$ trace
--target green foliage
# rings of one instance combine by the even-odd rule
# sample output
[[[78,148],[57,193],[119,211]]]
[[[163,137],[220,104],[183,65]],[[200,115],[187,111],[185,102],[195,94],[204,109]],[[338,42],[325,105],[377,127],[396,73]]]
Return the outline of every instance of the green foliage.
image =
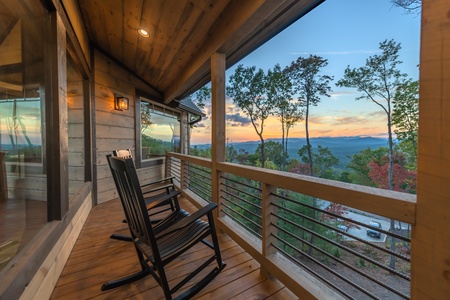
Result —
[[[140,118],[141,130],[141,134],[152,124],[151,119],[151,108],[149,104],[150,103],[143,102],[141,103]]]
[[[319,56],[311,55],[307,58],[299,57],[297,60],[292,62],[290,66],[286,70],[286,72],[293,82],[294,91],[298,96],[299,105],[305,108],[305,128],[307,145],[308,161],[311,176],[314,176],[314,161],[312,155],[312,149],[309,137],[309,116],[310,106],[316,106],[320,101],[320,96],[330,96],[331,88],[328,84],[334,79],[330,76],[326,75],[319,75],[322,69],[328,65],[328,61]]]
[[[261,234],[262,219],[261,198],[261,193],[259,183],[245,178],[230,174],[227,173],[223,189],[226,206],[225,211],[230,217],[242,225],[255,235],[260,236]]]
[[[267,80],[268,98],[272,100],[275,104],[274,109],[274,115],[278,117],[281,123],[282,149],[284,158],[280,165],[280,169],[283,170],[286,163],[289,132],[294,125],[303,119],[304,110],[302,108],[298,100],[292,100],[293,86],[286,67],[283,71],[278,63],[273,69],[268,71]]]
[[[399,147],[407,156],[409,163],[409,169],[416,169],[417,155],[417,142],[418,130],[419,108],[419,82],[409,80],[397,87],[393,102],[392,124],[397,127],[394,130],[400,143]]]
[[[196,146],[190,148],[189,154],[193,156],[205,158],[211,158],[211,147],[206,147],[205,149],[201,149]]]
[[[388,186],[391,191],[393,188],[393,149],[394,145],[393,141],[392,132],[391,107],[394,95],[397,88],[406,82],[406,75],[398,69],[398,65],[402,63],[398,58],[401,45],[393,40],[385,40],[378,45],[382,53],[374,55],[367,58],[365,66],[351,69],[349,66],[345,69],[343,78],[337,82],[337,86],[355,88],[362,94],[355,100],[366,99],[371,101],[380,107],[386,114],[387,122],[388,144],[389,151]]]
[[[211,88],[205,85],[196,91],[196,92],[191,100],[201,109],[204,109],[205,103],[206,100],[211,99],[211,92],[212,92]]]
[[[331,91],[329,84],[333,79],[333,77],[326,75],[319,75],[322,69],[328,65],[327,59],[314,55],[310,55],[308,58],[300,57],[295,61],[293,61],[286,71],[289,75],[293,83],[294,91],[298,96],[301,106],[308,107],[311,105],[316,106],[320,101],[320,96],[328,96]]]
[[[270,169],[281,170],[283,164],[285,160],[283,153],[283,147],[281,143],[273,141],[269,141],[265,142],[265,152],[266,162],[270,160],[271,164],[267,166],[271,166]],[[259,144],[256,149],[255,154],[260,152],[261,150],[261,144]],[[266,165],[265,163],[265,168],[267,168]]]
[[[350,87],[355,88],[363,94],[355,99],[366,99],[372,101],[383,109],[386,113],[390,113],[390,104],[398,86],[405,83],[406,79],[406,74],[400,72],[397,66],[403,62],[398,59],[398,53],[401,48],[401,44],[397,43],[393,40],[386,40],[381,42],[379,47],[382,52],[380,55],[377,54],[367,58],[365,66],[351,69],[348,65],[344,72],[344,77],[335,84],[341,87]]]
[[[347,168],[352,170],[348,176],[352,183],[375,187],[376,186],[371,179],[369,175],[370,167],[369,169],[369,164],[373,161],[381,162],[382,158],[388,154],[388,148],[384,147],[381,147],[375,150],[368,148],[362,151],[358,154],[353,155],[351,161],[347,166]]]
[[[144,134],[142,134],[142,141],[141,139],[142,148],[149,147],[151,155],[164,155],[166,151],[171,151],[173,150],[173,146],[171,142],[165,141],[158,139],[153,138]]]
[[[244,67],[243,65],[239,65],[236,69],[234,74],[230,76],[229,81],[230,85],[227,89],[227,94],[232,97],[235,104],[249,117],[254,128],[261,141],[261,165],[263,168],[265,160],[263,132],[265,120],[272,114],[274,106],[274,99],[267,97],[267,77],[262,69],[256,71],[256,67]]]
[[[356,265],[360,267],[365,267],[366,265],[366,261],[362,258],[358,257],[356,261]]]
[[[312,151],[312,157],[314,161],[314,173],[316,177],[326,178],[330,179],[334,177],[333,172],[331,168],[339,164],[339,160],[335,157],[327,147],[323,148],[320,144],[316,151]],[[310,159],[308,153],[308,148],[306,145],[298,150],[298,154],[300,157],[303,163],[310,165]]]

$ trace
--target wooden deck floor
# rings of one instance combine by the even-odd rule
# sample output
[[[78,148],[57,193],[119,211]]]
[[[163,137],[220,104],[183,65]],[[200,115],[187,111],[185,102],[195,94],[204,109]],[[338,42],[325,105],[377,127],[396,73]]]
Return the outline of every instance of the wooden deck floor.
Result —
[[[123,215],[118,199],[94,207],[74,247],[50,299],[164,299],[162,291],[154,279],[150,276],[128,285],[104,292],[100,290],[101,285],[106,281],[122,277],[139,270],[139,266],[133,245],[128,242],[113,240],[109,238],[110,234],[116,232],[127,233],[127,225],[121,222]],[[219,235],[223,259],[227,265],[223,271],[205,288],[193,299],[296,299],[298,298],[279,282],[267,279],[260,275],[259,264],[230,238],[226,235]],[[171,269],[168,273],[169,278],[175,278],[186,270],[191,269],[193,264],[204,255],[204,251],[193,248],[182,257],[171,263]],[[182,207],[189,211],[193,208],[187,201],[182,199]]]

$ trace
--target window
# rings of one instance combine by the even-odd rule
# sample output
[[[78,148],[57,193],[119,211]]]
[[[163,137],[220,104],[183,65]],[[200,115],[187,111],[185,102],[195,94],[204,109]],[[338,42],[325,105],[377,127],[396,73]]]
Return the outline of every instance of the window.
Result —
[[[0,28],[0,185],[0,272],[17,255],[47,222],[47,181],[46,166],[48,162],[45,151],[48,140],[45,134],[45,103],[44,45],[45,27],[47,20],[45,10],[35,1],[0,1],[2,9],[2,24]]]
[[[180,152],[181,143],[180,138],[180,113],[169,108],[147,101],[141,101],[140,109],[141,143],[141,160],[143,161],[163,157],[166,151],[175,152]]]

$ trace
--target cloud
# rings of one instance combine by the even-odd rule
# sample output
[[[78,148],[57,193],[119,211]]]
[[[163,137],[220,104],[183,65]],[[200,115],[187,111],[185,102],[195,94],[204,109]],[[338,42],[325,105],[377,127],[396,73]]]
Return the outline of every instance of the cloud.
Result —
[[[369,118],[374,117],[386,117],[386,114],[384,110],[377,110],[379,111],[372,112],[367,115]]]
[[[251,119],[245,116],[242,116],[238,113],[234,113],[236,114],[228,115],[227,116],[227,123],[234,127],[237,126],[246,126],[250,124],[251,123]]]
[[[360,116],[349,116],[347,117],[336,117],[335,120],[335,124],[339,125],[343,125],[356,124],[360,123],[364,121],[364,118]]]
[[[353,95],[357,93],[354,91],[346,90],[342,90],[340,91],[333,91],[328,94],[332,97],[333,97],[349,95]]]

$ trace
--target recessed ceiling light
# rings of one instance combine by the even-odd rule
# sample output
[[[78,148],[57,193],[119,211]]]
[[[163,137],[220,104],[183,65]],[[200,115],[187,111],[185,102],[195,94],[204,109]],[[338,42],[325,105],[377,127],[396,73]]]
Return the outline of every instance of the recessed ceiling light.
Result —
[[[145,30],[141,28],[139,28],[138,31],[139,34],[144,37],[149,37],[149,33]]]

